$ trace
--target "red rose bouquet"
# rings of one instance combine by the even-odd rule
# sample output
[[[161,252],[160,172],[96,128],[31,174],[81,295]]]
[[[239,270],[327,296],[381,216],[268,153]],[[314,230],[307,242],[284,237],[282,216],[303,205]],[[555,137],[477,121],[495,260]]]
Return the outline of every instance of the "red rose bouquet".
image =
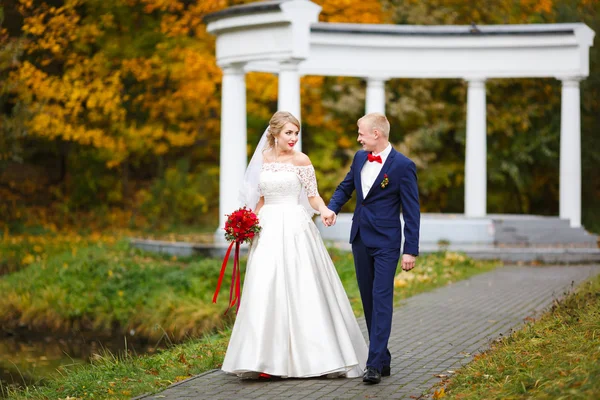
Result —
[[[231,243],[226,253],[222,266],[216,289],[213,298],[213,303],[216,303],[221,284],[232,249],[235,243],[234,263],[230,291],[229,307],[226,312],[237,303],[236,312],[239,308],[240,292],[240,270],[239,255],[240,243],[249,242],[259,233],[261,229],[258,218],[252,210],[243,207],[226,216],[228,217],[225,226],[225,238]]]

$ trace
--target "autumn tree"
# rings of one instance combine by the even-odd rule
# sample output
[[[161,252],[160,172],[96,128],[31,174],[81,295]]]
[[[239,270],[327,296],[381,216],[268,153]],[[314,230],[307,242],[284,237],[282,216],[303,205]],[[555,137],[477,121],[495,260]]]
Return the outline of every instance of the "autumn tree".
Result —
[[[0,33],[0,101],[2,105],[0,149],[0,186],[30,201],[50,201],[68,205],[66,210],[87,209],[108,204],[128,208],[141,202],[146,213],[162,218],[167,200],[199,205],[188,210],[191,216],[217,210],[221,70],[215,64],[214,37],[208,34],[202,18],[208,13],[249,0],[216,0],[192,2],[185,0],[6,0],[1,7],[5,17]],[[560,82],[552,79],[488,80],[488,212],[557,214],[558,203],[558,163],[560,103]],[[395,79],[387,82],[387,112],[393,127],[392,139],[397,148],[418,162],[423,211],[462,212],[464,189],[464,153],[466,84],[459,80],[419,80]],[[492,24],[571,22],[582,21],[600,33],[599,3],[591,0],[491,0],[484,3],[455,0],[316,0],[322,7],[321,22],[424,24]],[[301,80],[303,145],[317,169],[320,190],[327,199],[344,175],[356,147],[356,121],[364,112],[365,82],[359,78],[305,76]],[[583,188],[585,226],[600,220],[600,212],[594,201],[600,194],[594,167],[600,160],[599,142],[592,136],[600,127],[599,46],[591,49],[591,76],[582,83]],[[252,151],[277,105],[277,75],[251,72],[245,77],[248,89],[248,152]],[[23,182],[9,182],[1,171],[16,162],[53,172],[44,184],[17,188]]]
[[[197,2],[148,0],[114,1],[82,0],[46,1],[21,0],[11,5],[22,17],[19,39],[24,53],[22,58],[10,66],[2,98],[7,105],[3,114],[6,128],[22,122],[32,145],[42,151],[51,148],[68,165],[59,189],[72,198],[75,193],[83,193],[76,202],[84,206],[101,203],[121,204],[131,192],[126,189],[130,170],[141,170],[143,175],[153,176],[157,166],[164,166],[164,159],[200,144],[198,157],[210,159],[218,142],[218,123],[220,71],[214,61],[214,40],[207,34],[202,21],[203,15],[230,5],[224,1]],[[17,118],[14,112],[26,113],[30,118]],[[142,172],[149,167],[154,169],[150,174]],[[13,134],[18,130],[10,128]]]

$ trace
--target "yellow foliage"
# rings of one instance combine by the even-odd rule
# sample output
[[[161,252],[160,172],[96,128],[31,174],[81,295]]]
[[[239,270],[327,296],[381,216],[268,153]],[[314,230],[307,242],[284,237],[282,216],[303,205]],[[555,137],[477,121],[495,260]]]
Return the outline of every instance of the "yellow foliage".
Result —
[[[325,22],[354,23],[368,23],[373,24],[384,23],[388,19],[383,10],[380,0],[363,0],[359,1],[353,0],[319,0],[314,2],[323,7],[320,16],[320,21]]]
[[[394,281],[394,287],[399,288],[406,287],[408,284],[408,282],[404,279],[397,277],[396,277]]]
[[[22,261],[22,264],[27,265],[32,263],[35,261],[35,257],[31,254],[26,254]]]
[[[25,49],[30,59],[20,64],[10,77],[19,99],[33,111],[33,117],[27,123],[32,134],[50,140],[61,140],[95,148],[101,151],[108,167],[114,168],[131,155],[153,153],[161,156],[174,148],[191,146],[203,137],[218,136],[220,107],[219,91],[221,72],[215,61],[215,39],[207,33],[202,18],[208,13],[248,1],[209,0],[190,3],[182,0],[127,0],[122,3],[135,16],[149,15],[157,20],[159,36],[152,53],[136,52],[115,55],[114,43],[127,40],[129,26],[122,26],[124,37],[114,36],[119,23],[117,14],[102,12],[92,17],[83,17],[86,3],[81,0],[68,0],[60,7],[33,4],[32,0],[20,0],[20,10],[24,15],[23,32],[30,37]],[[323,21],[338,22],[377,23],[385,22],[387,18],[378,0],[321,0]],[[271,74],[251,74],[247,76],[248,92],[248,113],[267,121],[277,100],[277,77]],[[323,77],[302,77],[303,118],[309,119],[311,126],[331,130],[341,128],[328,117],[322,102]],[[63,66],[61,71],[50,73],[46,67],[58,61]],[[90,54],[90,44],[99,49]]]
[[[521,5],[526,13],[531,11],[539,13],[550,13],[552,10],[554,5],[552,0],[520,0]]]
[[[131,154],[166,154],[171,148],[189,146],[197,141],[199,133],[211,134],[198,128],[204,124],[214,130],[220,104],[217,90],[222,75],[214,60],[214,38],[207,33],[202,22],[204,14],[226,7],[228,2],[222,0],[197,2],[193,5],[177,0],[129,0],[125,3],[133,14],[141,12],[160,19],[161,31],[165,36],[156,43],[156,51],[146,56],[114,56],[113,43],[89,55],[88,44],[95,42],[119,24],[114,15],[108,13],[85,19],[79,14],[86,4],[78,0],[67,0],[62,7],[52,7],[45,4],[35,8],[31,1],[20,0],[20,9],[25,16],[23,30],[32,40],[28,41],[25,49],[32,57],[19,65],[10,77],[18,98],[32,110],[34,115],[27,123],[32,134],[51,140],[62,139],[101,150],[108,167],[115,167]],[[57,61],[63,64],[62,70],[49,75],[45,67]],[[126,88],[124,82],[126,78],[134,84]],[[138,113],[146,113],[148,118],[138,118]],[[133,104],[135,115],[131,115]]]
[[[433,397],[434,399],[438,399],[442,398],[446,396],[445,388],[443,387],[434,391]]]
[[[23,25],[23,32],[33,36],[36,40],[30,41],[27,49],[29,53],[44,50],[50,51],[54,57],[62,59],[64,50],[73,41],[77,39],[77,28],[80,18],[75,9],[80,2],[76,1],[66,1],[62,7],[50,7],[45,4],[38,8],[34,14],[26,18]]]
[[[444,263],[449,265],[453,265],[453,264],[465,262],[467,259],[465,255],[459,253],[453,252],[446,252],[444,259]]]

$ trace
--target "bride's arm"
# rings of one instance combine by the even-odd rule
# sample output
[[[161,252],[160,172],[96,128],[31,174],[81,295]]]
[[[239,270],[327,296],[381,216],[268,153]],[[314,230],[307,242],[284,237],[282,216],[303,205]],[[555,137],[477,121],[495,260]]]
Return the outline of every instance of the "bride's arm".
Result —
[[[257,216],[264,203],[264,198],[265,197],[261,196],[255,208],[254,212]]]
[[[332,226],[335,222],[336,214],[331,210],[327,207],[323,199],[317,193],[316,195],[308,198],[309,203],[313,209],[318,210],[320,214],[321,220],[324,226]]]
[[[321,213],[326,212],[328,209],[325,204],[324,200],[317,194],[316,196],[308,197],[309,204],[310,204],[312,208]]]
[[[310,177],[304,175],[303,184],[307,193],[310,206],[315,210],[319,212],[324,223],[328,219],[332,218],[336,214],[328,208],[323,200],[318,193],[316,178],[314,175],[314,169],[311,168],[312,172]],[[302,153],[297,153],[294,161],[294,165],[306,167],[312,165],[308,156]]]

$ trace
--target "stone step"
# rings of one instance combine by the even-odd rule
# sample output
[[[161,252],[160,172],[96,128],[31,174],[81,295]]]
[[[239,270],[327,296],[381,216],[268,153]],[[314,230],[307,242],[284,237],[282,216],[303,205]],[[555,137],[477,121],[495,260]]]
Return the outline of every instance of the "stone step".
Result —
[[[197,243],[187,242],[165,241],[136,238],[129,238],[129,244],[133,247],[152,252],[173,255],[179,257],[189,257],[195,255],[199,255],[212,258],[218,258],[223,257],[226,253],[228,248],[228,244],[217,244]],[[246,255],[248,251],[248,244],[242,244],[240,251],[240,255]]]
[[[597,247],[597,238],[593,236],[587,236],[574,233],[548,234],[539,233],[534,235],[498,235],[495,239],[495,244],[508,244],[527,243],[531,245],[542,244],[552,244],[568,246],[571,245],[587,245],[587,247]]]
[[[590,234],[580,227],[576,228],[570,227],[569,221],[555,217],[543,217],[533,218],[529,216],[521,219],[513,215],[511,218],[492,218],[494,226],[494,244],[510,244],[531,245],[548,244],[557,245],[559,244],[566,247],[573,245],[594,248],[598,247],[598,240],[597,236]]]
[[[489,245],[453,245],[448,246],[428,245],[422,245],[420,249],[421,255],[446,250],[464,253],[469,256],[476,259],[497,260],[511,263],[524,262],[555,263],[564,264],[600,262],[600,248],[571,248],[549,247],[505,247]],[[184,242],[175,242],[130,238],[130,245],[147,251],[175,255],[179,257],[186,257],[194,255],[201,255],[206,257],[223,258],[228,246],[220,244],[204,244]],[[351,245],[346,242],[331,242],[332,246],[342,250],[351,251]],[[241,249],[241,254],[247,254],[248,246],[244,244]]]

